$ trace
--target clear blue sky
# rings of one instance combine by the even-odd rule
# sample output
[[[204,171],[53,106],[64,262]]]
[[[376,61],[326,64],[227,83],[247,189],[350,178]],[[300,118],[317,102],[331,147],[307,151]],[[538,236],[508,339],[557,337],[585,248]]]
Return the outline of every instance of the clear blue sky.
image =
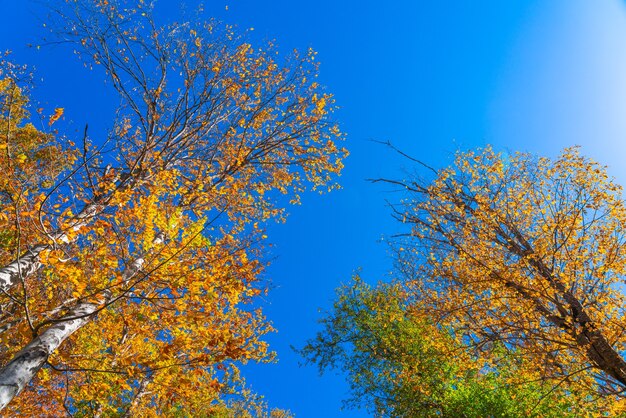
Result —
[[[312,47],[319,52],[322,80],[342,108],[335,116],[349,136],[346,145],[351,153],[340,181],[344,189],[327,195],[306,194],[300,207],[292,207],[286,224],[269,226],[268,233],[276,257],[266,274],[276,286],[264,302],[266,314],[280,331],[268,338],[281,359],[278,364],[246,367],[244,371],[253,389],[265,395],[270,404],[291,409],[300,418],[362,417],[365,413],[339,410],[347,389],[342,376],[330,374],[320,378],[314,368],[301,368],[289,345],[300,346],[317,331],[318,310],[328,308],[339,283],[348,280],[354,270],[361,267],[366,280],[383,279],[392,267],[383,239],[397,231],[384,202],[398,198],[387,189],[366,183],[365,178],[399,176],[411,166],[371,140],[391,140],[397,147],[436,166],[442,166],[456,149],[493,144],[499,149],[524,150],[553,155],[567,145],[581,144],[584,152],[611,166],[609,172],[626,181],[625,149],[626,129],[626,15],[623,3],[617,0],[503,0],[412,1],[328,0],[306,1],[282,0],[213,0],[205,2],[207,16],[216,16],[243,29],[254,27],[253,40],[276,39],[282,51]],[[88,121],[93,136],[107,128],[114,102],[97,75],[84,71],[67,50],[50,47],[38,52],[24,46],[41,35],[40,6],[32,1],[0,0],[0,49],[13,49],[15,61],[36,66],[41,77],[35,96],[50,107],[63,106],[78,130]],[[180,2],[161,0],[156,11],[162,17],[172,15]],[[197,1],[186,1],[191,10]]]

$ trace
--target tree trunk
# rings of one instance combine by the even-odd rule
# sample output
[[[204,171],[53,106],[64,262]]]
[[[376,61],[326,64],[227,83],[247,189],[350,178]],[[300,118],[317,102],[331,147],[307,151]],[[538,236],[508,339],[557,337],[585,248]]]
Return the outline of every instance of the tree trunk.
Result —
[[[8,292],[11,288],[20,283],[20,279],[29,276],[41,268],[39,255],[44,251],[52,248],[52,244],[36,244],[28,249],[14,261],[5,266],[0,268],[0,294]],[[77,231],[104,210],[110,202],[111,195],[100,195],[93,200],[93,202],[86,204],[78,214],[73,217],[70,227],[73,231]],[[148,174],[142,170],[135,172],[125,172],[118,176],[113,180],[116,184],[115,190],[121,190],[132,189],[133,187],[147,179]],[[57,242],[70,243],[71,241],[65,230],[60,229],[50,234],[51,241]],[[99,190],[106,190],[102,186]]]
[[[0,370],[0,410],[4,409],[9,402],[22,391],[45,363],[50,355],[72,334],[90,321],[92,315],[97,309],[97,304],[84,302],[73,309],[58,322],[44,331],[19,352],[14,357],[9,363]]]
[[[4,409],[9,402],[22,391],[46,362],[49,356],[70,336],[89,322],[98,308],[104,306],[112,301],[114,296],[111,290],[105,290],[102,295],[101,303],[89,302],[81,302],[52,325],[35,338],[12,358],[13,359],[0,370],[0,410]],[[141,269],[145,259],[141,257],[134,260],[132,264],[125,270],[122,284],[127,284]],[[163,242],[163,237],[159,235],[152,244],[159,244]]]
[[[20,282],[20,277],[25,277],[31,275],[41,267],[41,263],[39,261],[39,254],[50,247],[49,245],[36,245],[28,250],[16,260],[12,262],[4,267],[0,268],[0,293],[5,293]]]

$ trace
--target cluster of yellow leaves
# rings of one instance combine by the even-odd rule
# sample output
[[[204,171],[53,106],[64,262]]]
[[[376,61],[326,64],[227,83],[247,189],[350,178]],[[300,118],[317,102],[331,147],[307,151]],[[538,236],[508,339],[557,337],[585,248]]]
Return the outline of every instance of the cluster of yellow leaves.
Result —
[[[25,244],[41,234],[41,229],[47,226],[45,219],[40,219],[40,210],[45,197],[41,190],[51,187],[62,172],[74,163],[76,156],[75,151],[63,149],[52,136],[39,131],[30,123],[24,123],[29,116],[27,111],[28,99],[12,77],[0,78],[0,173],[0,204],[1,212],[0,219],[2,227],[0,234],[0,260],[5,261],[16,255],[13,251],[19,239]]]
[[[64,112],[64,109],[62,108],[56,108],[54,114],[50,116],[50,118],[48,124],[51,125],[61,118]]]
[[[35,174],[32,188],[20,193],[31,197],[29,206],[23,204],[0,223],[1,231],[21,231],[20,239],[9,242],[0,258],[5,265],[32,246],[45,245],[38,260],[44,266],[27,277],[6,299],[8,316],[18,321],[1,334],[0,357],[5,364],[14,353],[80,303],[96,303],[98,312],[53,354],[35,382],[9,405],[10,413],[35,416],[60,413],[68,406],[87,416],[112,414],[127,409],[137,417],[173,413],[189,416],[211,415],[224,396],[241,390],[238,364],[274,359],[262,337],[273,329],[261,312],[249,303],[267,289],[260,279],[264,264],[262,256],[263,221],[284,216],[276,196],[287,193],[294,202],[306,187],[335,187],[334,178],[341,170],[345,151],[336,145],[344,136],[330,120],[333,99],[314,82],[317,70],[312,51],[283,67],[277,64],[273,45],[262,51],[240,40],[228,26],[218,35],[213,23],[196,25],[186,33],[151,26],[149,7],[141,2],[124,9],[119,2],[94,1],[68,4],[75,13],[88,13],[89,19],[76,20],[71,32],[89,63],[104,66],[125,103],[119,115],[113,150],[102,156],[86,139],[81,162],[73,156],[79,152],[57,151],[68,163],[45,166],[42,154],[20,151],[26,158],[9,155],[6,163],[18,168],[7,182]],[[28,125],[10,124],[6,152],[16,150],[15,133],[30,128],[32,136],[52,140]],[[64,114],[58,107],[48,121],[51,126]],[[157,69],[155,80],[134,76]],[[49,189],[39,180],[45,173],[51,180]],[[57,175],[69,167],[73,169],[65,180]],[[116,24],[119,31],[102,30]],[[12,111],[22,111],[24,101]],[[155,55],[145,54],[147,46]]]
[[[551,380],[554,385],[569,384],[573,394],[602,386],[608,391],[626,385],[617,369],[626,350],[623,281],[626,270],[626,212],[619,187],[607,176],[605,168],[579,154],[577,148],[567,149],[556,159],[538,158],[527,154],[501,155],[487,148],[477,152],[459,153],[453,166],[439,172],[432,184],[412,183],[413,196],[405,204],[403,219],[413,226],[412,238],[403,243],[400,251],[401,267],[410,278],[423,303],[441,325],[454,330],[459,342],[471,341],[479,348],[490,347],[490,342],[498,341],[521,350],[528,364],[534,364],[520,380],[531,380],[539,369],[543,380]]]

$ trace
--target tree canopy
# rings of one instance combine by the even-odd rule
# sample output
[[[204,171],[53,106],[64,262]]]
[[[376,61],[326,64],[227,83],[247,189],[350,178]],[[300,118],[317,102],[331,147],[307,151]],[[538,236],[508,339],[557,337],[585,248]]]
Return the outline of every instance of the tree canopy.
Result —
[[[400,267],[420,295],[421,303],[429,306],[438,321],[455,329],[458,334],[478,345],[491,341],[500,341],[523,352],[556,384],[561,381],[573,382],[587,388],[594,387],[606,394],[619,394],[624,386],[623,347],[624,296],[621,287],[626,262],[623,251],[626,214],[620,188],[606,173],[604,167],[580,155],[577,149],[567,149],[557,159],[539,158],[523,153],[503,156],[488,148],[477,152],[459,153],[453,166],[438,172],[431,184],[418,181],[404,183],[410,196],[401,207],[396,207],[396,216],[413,228],[398,250]]]
[[[505,416],[611,414],[625,413],[624,280],[626,261],[624,250],[626,215],[621,187],[608,176],[604,167],[580,154],[577,148],[566,149],[557,159],[542,158],[526,153],[498,153],[489,148],[457,153],[452,165],[439,171],[417,160],[421,171],[406,180],[381,180],[401,188],[405,198],[391,206],[396,219],[408,228],[394,238],[391,248],[396,261],[396,285],[382,285],[372,291],[359,282],[339,294],[334,310],[322,321],[324,328],[303,350],[306,359],[324,369],[337,364],[347,372],[355,395],[352,404],[363,405],[383,416],[447,415],[446,408],[462,407],[462,416],[483,416],[488,411],[501,410]],[[472,393],[491,384],[489,400],[475,395],[470,403],[455,403],[467,390]]]
[[[0,382],[0,408],[19,416],[155,416],[200,416],[256,409],[231,403],[228,399],[251,398],[239,373],[239,365],[251,361],[271,361],[273,357],[262,337],[273,328],[253,302],[264,291],[263,222],[283,216],[283,194],[294,203],[305,188],[332,188],[346,152],[336,146],[342,135],[330,118],[332,99],[315,80],[317,69],[312,51],[278,62],[273,45],[255,49],[231,29],[216,22],[182,23],[159,27],[152,18],[150,6],[141,1],[71,0],[51,11],[59,20],[51,25],[58,40],[75,48],[87,65],[102,68],[121,101],[110,132],[96,135],[106,141],[92,140],[86,126],[83,137],[70,140],[57,132],[43,133],[29,122],[27,83],[5,70],[0,81],[1,166],[0,269]],[[57,124],[64,111],[57,107],[48,121]]]
[[[458,342],[450,331],[437,326],[402,283],[380,283],[372,288],[357,276],[353,282],[340,288],[333,309],[321,320],[322,330],[300,352],[308,363],[317,364],[321,372],[337,368],[346,373],[351,389],[351,397],[345,403],[346,408],[364,408],[377,417],[476,417],[495,416],[518,417],[571,417],[594,416],[601,410],[593,403],[578,404],[572,401],[573,395],[567,385],[556,387],[542,379],[542,374],[517,351],[508,349],[502,345],[492,345],[488,357],[477,355],[475,347]]]
[[[335,99],[318,83],[316,53],[310,49],[284,58],[272,41],[254,46],[234,28],[216,21],[156,22],[152,3],[141,0],[67,0],[48,3],[49,42],[77,55],[86,68],[100,74],[118,101],[108,132],[70,132],[64,120],[73,118],[58,96],[50,109],[33,103],[33,85],[28,69],[3,60],[0,66],[0,411],[11,416],[128,417],[135,416],[288,418],[291,412],[273,408],[247,386],[241,367],[248,362],[271,362],[276,358],[264,337],[274,330],[258,302],[268,292],[266,230],[268,221],[284,221],[288,204],[296,204],[305,190],[329,191],[335,188],[347,151],[340,146],[344,136],[332,117]],[[321,320],[322,330],[300,351],[306,362],[317,364],[322,372],[337,367],[346,373],[352,392],[345,406],[363,408],[380,417],[487,416],[536,417],[626,416],[626,328],[624,280],[626,272],[626,208],[621,189],[602,166],[570,147],[553,159],[522,153],[497,153],[490,147],[457,154],[450,166],[437,170],[415,159],[420,171],[402,180],[375,179],[400,188],[403,198],[389,206],[403,231],[390,241],[396,269],[390,281],[370,286],[359,278],[339,289],[333,309]]]

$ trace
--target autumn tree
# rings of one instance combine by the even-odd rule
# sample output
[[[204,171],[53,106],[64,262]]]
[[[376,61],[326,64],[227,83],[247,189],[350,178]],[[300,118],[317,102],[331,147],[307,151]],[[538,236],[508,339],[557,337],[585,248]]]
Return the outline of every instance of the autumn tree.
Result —
[[[396,219],[412,228],[395,243],[399,271],[419,303],[439,327],[452,330],[458,342],[472,345],[486,356],[495,342],[522,355],[529,368],[516,371],[521,376],[532,380],[533,370],[541,370],[541,379],[556,388],[566,386],[570,394],[591,393],[620,411],[626,386],[624,294],[626,212],[621,189],[599,164],[580,155],[577,148],[567,149],[556,159],[542,158],[523,153],[501,154],[487,148],[471,152],[459,152],[452,166],[439,170],[422,167],[421,176],[391,183],[402,186],[407,196],[402,203],[394,206]]]
[[[157,25],[144,1],[71,0],[53,10],[55,42],[73,46],[88,67],[101,68],[120,99],[114,126],[103,141],[92,141],[88,130],[73,143],[59,135],[43,134],[28,124],[27,97],[16,79],[4,73],[0,91],[3,176],[0,225],[0,298],[1,313],[0,336],[0,410],[21,393],[6,410],[19,416],[57,416],[68,413],[89,416],[216,415],[224,398],[244,390],[237,364],[273,359],[262,336],[272,329],[260,310],[248,304],[263,291],[263,221],[282,218],[281,193],[294,202],[307,187],[330,189],[346,152],[335,145],[342,135],[329,118],[333,99],[315,82],[317,67],[313,51],[279,62],[273,44],[256,50],[229,27],[213,22]],[[48,121],[53,124],[63,115],[58,108]]]
[[[555,388],[543,381],[539,372],[531,370],[524,357],[517,352],[492,344],[490,359],[475,355],[474,347],[456,341],[451,332],[436,325],[411,295],[411,291],[400,283],[380,283],[373,288],[356,276],[354,282],[340,288],[332,310],[321,320],[322,330],[300,351],[307,363],[316,364],[322,372],[332,369],[338,369],[345,373],[351,389],[351,397],[344,405],[349,408],[364,408],[377,417],[476,417],[495,416],[518,417],[572,417],[593,416],[600,411],[595,405],[578,405],[572,401],[573,395],[567,386]]]

